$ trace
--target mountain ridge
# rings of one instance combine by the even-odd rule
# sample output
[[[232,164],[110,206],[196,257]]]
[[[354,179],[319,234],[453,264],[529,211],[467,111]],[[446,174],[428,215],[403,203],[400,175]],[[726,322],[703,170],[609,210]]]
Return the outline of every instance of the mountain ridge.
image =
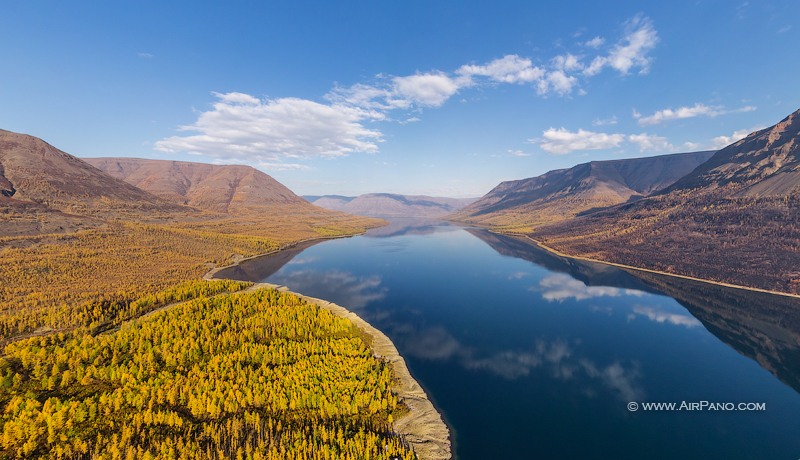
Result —
[[[716,152],[708,161],[665,189],[638,201],[618,205],[568,220],[538,227],[529,232],[531,236],[562,252],[633,266],[745,286],[796,294],[800,292],[800,196],[800,109],[771,127],[758,131]]]
[[[566,219],[593,209],[610,206],[641,198],[662,188],[668,187],[712,156],[713,150],[637,158],[586,162],[572,167],[550,171],[539,176],[518,180],[502,182],[483,197],[451,216],[453,220],[476,224],[493,225],[523,224],[534,225]]]
[[[252,167],[243,165],[215,165],[191,162],[120,157],[84,158],[89,164],[114,177],[169,201],[207,211],[230,214],[256,211],[271,204],[306,206],[308,203],[272,177]]]
[[[91,214],[127,210],[154,211],[173,211],[180,208],[147,192],[104,174],[82,160],[59,149],[36,137],[0,129],[0,188],[3,196],[19,203],[29,202],[36,203],[62,212]]]

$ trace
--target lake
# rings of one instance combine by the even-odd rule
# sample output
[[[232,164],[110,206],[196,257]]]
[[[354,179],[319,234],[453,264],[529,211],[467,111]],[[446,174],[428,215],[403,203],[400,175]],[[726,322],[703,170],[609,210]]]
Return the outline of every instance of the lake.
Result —
[[[643,273],[555,256],[521,239],[443,223],[394,220],[391,226],[373,230],[362,236],[307,245],[245,262],[216,276],[281,284],[297,292],[335,302],[353,311],[388,335],[406,360],[412,374],[424,388],[452,430],[455,459],[609,458],[628,459],[719,458],[800,459],[800,302],[793,299]],[[764,403],[765,410],[710,410],[706,403]],[[676,403],[676,410],[645,410],[645,403]],[[628,410],[635,401],[639,410]]]

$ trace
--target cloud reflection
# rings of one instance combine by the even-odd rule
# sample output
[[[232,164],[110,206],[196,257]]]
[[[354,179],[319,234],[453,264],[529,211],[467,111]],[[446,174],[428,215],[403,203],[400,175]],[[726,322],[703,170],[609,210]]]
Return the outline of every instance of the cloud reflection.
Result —
[[[643,296],[645,293],[641,291],[629,289],[623,289],[605,286],[589,286],[578,280],[566,274],[557,274],[541,278],[538,288],[533,288],[530,290],[541,290],[543,298],[549,302],[556,301],[561,302],[572,297],[576,300],[584,300],[592,298],[605,297],[617,297],[622,295],[639,296]]]
[[[602,365],[576,353],[579,343],[559,339],[548,341],[539,339],[529,351],[504,350],[484,357],[473,348],[464,346],[451,334],[441,327],[425,328],[416,334],[408,333],[404,341],[405,346],[403,352],[411,356],[428,360],[454,360],[463,367],[470,370],[485,371],[505,379],[513,380],[531,375],[536,370],[549,374],[552,378],[563,381],[573,381],[578,384],[583,380],[589,382],[597,382],[614,393],[622,400],[630,401],[643,398],[644,392],[640,385],[641,373],[636,362],[626,366],[616,361],[610,364]],[[594,389],[585,394],[597,394]]]
[[[361,309],[372,302],[384,299],[389,289],[381,285],[382,279],[379,275],[365,276],[357,276],[352,273],[338,270],[323,272],[311,270],[296,270],[273,278],[270,282],[287,285],[294,291],[306,292],[314,296],[333,301],[349,309]]]
[[[700,326],[702,322],[691,316],[667,312],[657,308],[641,306],[635,306],[633,309],[633,314],[629,316],[629,319],[633,319],[638,315],[643,316],[652,321],[659,323],[665,323],[690,328]]]

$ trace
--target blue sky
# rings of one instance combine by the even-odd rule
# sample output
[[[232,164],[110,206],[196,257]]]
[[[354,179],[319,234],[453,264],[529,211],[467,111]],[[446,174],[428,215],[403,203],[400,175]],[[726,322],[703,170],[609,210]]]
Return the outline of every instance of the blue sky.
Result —
[[[264,170],[300,194],[388,192],[450,196],[480,196],[503,180],[525,178],[588,161],[717,148],[755,129],[771,125],[800,107],[797,77],[800,73],[800,1],[550,2],[543,2],[391,1],[306,2],[4,1],[0,15],[0,128],[35,135],[76,156],[126,156],[251,165]]]

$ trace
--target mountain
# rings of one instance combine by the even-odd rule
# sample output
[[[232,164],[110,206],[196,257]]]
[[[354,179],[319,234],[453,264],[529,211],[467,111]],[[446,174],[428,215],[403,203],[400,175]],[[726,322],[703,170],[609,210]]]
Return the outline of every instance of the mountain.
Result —
[[[356,197],[351,197],[336,195],[325,195],[323,196],[304,196],[305,199],[317,206],[332,210],[341,210],[351,201]]]
[[[612,207],[565,221],[536,228],[531,236],[564,252],[623,264],[788,293],[800,293],[800,109],[773,126],[753,133],[745,138],[718,151],[705,163],[667,188],[641,200]]]
[[[373,193],[352,197],[347,197],[332,195],[319,197],[312,204],[328,209],[342,211],[352,214],[375,217],[442,217],[460,209],[475,200],[473,199],[464,199],[409,195],[403,195],[383,193]]]
[[[250,166],[238,165],[216,165],[177,161],[130,158],[84,158],[86,162],[107,174],[171,202],[213,212],[234,214],[258,211],[273,205],[293,205],[305,207],[309,204],[283,185],[268,175]]]
[[[642,158],[591,162],[580,164],[571,168],[551,171],[540,176],[526,179],[503,182],[483,197],[452,216],[453,220],[486,225],[538,225],[566,219],[585,211],[609,206],[640,198],[671,185],[710,158],[714,152],[704,151]]]
[[[42,140],[32,136],[0,130],[0,195],[3,199],[0,205],[9,212],[23,214],[27,211],[55,216],[78,215],[104,215],[122,213],[173,211],[181,208],[122,181],[103,173],[84,161],[60,150]]]
[[[789,196],[800,192],[800,109],[773,126],[753,133],[741,140],[720,150],[704,164],[666,189],[663,193],[684,190],[700,190],[707,192],[721,188],[726,188],[737,197]]]

